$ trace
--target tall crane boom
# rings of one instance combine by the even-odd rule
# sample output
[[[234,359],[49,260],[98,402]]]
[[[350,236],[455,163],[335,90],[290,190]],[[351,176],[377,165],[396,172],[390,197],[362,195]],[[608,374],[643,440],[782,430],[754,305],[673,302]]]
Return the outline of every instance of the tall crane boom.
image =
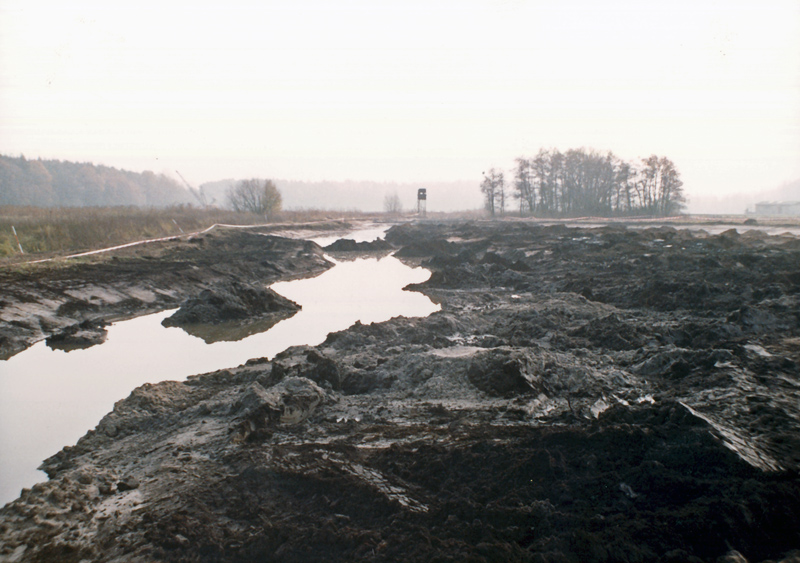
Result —
[[[201,192],[201,191],[192,187],[179,171],[175,170],[176,173],[186,185],[192,195],[197,199],[198,203],[204,207],[208,207],[208,203],[205,197]]]

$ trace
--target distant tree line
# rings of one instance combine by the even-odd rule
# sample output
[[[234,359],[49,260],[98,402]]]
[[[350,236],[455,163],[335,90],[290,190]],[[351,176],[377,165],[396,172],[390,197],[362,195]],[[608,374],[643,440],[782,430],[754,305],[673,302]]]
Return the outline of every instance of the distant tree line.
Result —
[[[473,210],[483,206],[483,199],[478,188],[480,180],[473,180],[413,182],[341,181],[303,181],[272,178],[283,198],[283,208],[291,210],[338,210],[342,211],[357,210],[368,212],[398,212],[404,209],[416,209],[417,189],[424,188],[428,189],[429,211],[452,211]],[[230,187],[237,184],[241,179],[237,178],[203,183],[198,188],[209,203],[226,207],[230,205],[227,193]],[[399,197],[395,201],[394,193]],[[390,197],[387,202],[387,193]]]
[[[192,203],[194,199],[191,194],[174,180],[164,175],[148,171],[137,173],[99,165],[52,160],[27,160],[24,156],[12,157],[0,155],[0,205],[19,205],[45,207],[130,206],[164,207],[177,204]]]
[[[513,181],[508,182],[503,172],[493,168],[486,172],[481,186],[486,209],[493,215],[504,213],[508,194],[518,201],[520,214],[545,217],[606,216],[625,216],[638,215],[667,216],[680,212],[685,201],[679,171],[668,158],[654,155],[635,162],[625,162],[611,153],[600,153],[582,148],[569,150],[563,153],[555,149],[548,150],[542,149],[535,157],[514,159],[517,165],[513,173]]]

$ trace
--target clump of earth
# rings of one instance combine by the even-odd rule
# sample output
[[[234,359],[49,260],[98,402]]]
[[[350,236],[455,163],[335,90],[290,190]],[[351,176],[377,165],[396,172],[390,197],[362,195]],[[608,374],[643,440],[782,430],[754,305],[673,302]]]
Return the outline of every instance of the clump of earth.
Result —
[[[300,310],[300,306],[259,283],[244,283],[233,281],[219,283],[187,299],[175,313],[162,321],[162,325],[180,327],[190,334],[200,337],[207,343],[223,340],[239,340],[250,334],[264,332],[282,320],[290,317]],[[228,330],[217,330],[222,326]]]
[[[0,511],[0,561],[336,561],[735,562],[800,562],[800,239],[730,231],[717,235],[670,228],[572,228],[523,222],[411,223],[391,229],[386,238],[398,256],[433,270],[430,280],[413,287],[441,304],[441,310],[426,318],[401,318],[333,333],[318,347],[293,347],[273,358],[255,358],[240,367],[139,387],[81,440],[43,463],[50,480],[33,487]],[[240,271],[263,258],[256,244],[225,267]],[[265,238],[284,253],[281,265],[297,258],[297,246]],[[155,260],[170,264],[180,250],[165,248]],[[302,246],[302,253],[321,257],[318,247]],[[308,271],[324,266],[308,257]]]
[[[389,250],[395,250],[391,244],[382,239],[378,239],[373,241],[367,241],[357,242],[352,239],[339,239],[325,247],[324,250],[331,252],[379,252]]]

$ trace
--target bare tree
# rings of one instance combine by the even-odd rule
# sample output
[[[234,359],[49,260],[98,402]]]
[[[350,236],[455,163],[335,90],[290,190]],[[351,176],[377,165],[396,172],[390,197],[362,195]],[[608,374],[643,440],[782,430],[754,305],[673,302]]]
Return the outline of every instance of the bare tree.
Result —
[[[498,202],[497,208],[498,207],[501,215],[505,214],[506,186],[504,175],[501,171],[496,176],[496,195]]]
[[[486,210],[494,217],[498,209],[503,215],[505,204],[505,182],[503,172],[492,168],[488,173],[484,173],[484,179],[481,185],[481,189],[484,194]]]
[[[249,179],[240,182],[228,189],[228,199],[231,206],[236,212],[249,212],[265,216],[265,221],[270,221],[282,209],[282,196],[272,180]]]
[[[488,177],[485,172],[483,175],[483,180],[480,187],[484,195],[485,202],[484,203],[486,209],[493,217],[495,214],[495,186],[491,178],[494,169],[491,169]]]
[[[680,212],[685,202],[682,190],[683,182],[680,178],[680,174],[672,161],[665,157],[662,157],[659,162],[661,177],[660,193],[658,198],[659,206],[659,213],[666,216]]]
[[[536,195],[534,170],[532,160],[520,157],[516,159],[517,165],[514,187],[515,189],[514,195],[519,201],[520,216],[524,216],[527,213],[535,214],[536,208]]]
[[[394,192],[386,194],[384,200],[384,211],[389,215],[395,216],[402,213],[402,204],[400,199],[396,191]]]

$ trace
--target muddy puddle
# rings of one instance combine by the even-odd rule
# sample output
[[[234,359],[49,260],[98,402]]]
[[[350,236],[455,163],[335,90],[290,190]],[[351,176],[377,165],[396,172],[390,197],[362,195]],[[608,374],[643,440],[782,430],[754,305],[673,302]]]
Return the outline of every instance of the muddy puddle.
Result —
[[[429,315],[440,308],[423,294],[402,290],[406,285],[426,281],[431,273],[427,270],[407,266],[392,256],[336,262],[335,266],[317,277],[273,284],[273,290],[303,306],[297,314],[258,334],[242,334],[238,326],[231,325],[214,328],[212,337],[204,336],[211,344],[178,328],[162,326],[161,322],[175,311],[165,311],[110,325],[105,344],[68,352],[48,348],[44,340],[6,361],[0,363],[0,505],[13,500],[21,490],[45,479],[45,474],[36,469],[43,460],[68,444],[73,444],[137,386],[167,380],[182,380],[191,375],[241,365],[250,358],[271,357],[291,346],[320,344],[329,333],[345,329],[357,322],[365,324],[384,321],[396,316],[417,317]],[[347,234],[359,240],[372,240],[386,229]]]

